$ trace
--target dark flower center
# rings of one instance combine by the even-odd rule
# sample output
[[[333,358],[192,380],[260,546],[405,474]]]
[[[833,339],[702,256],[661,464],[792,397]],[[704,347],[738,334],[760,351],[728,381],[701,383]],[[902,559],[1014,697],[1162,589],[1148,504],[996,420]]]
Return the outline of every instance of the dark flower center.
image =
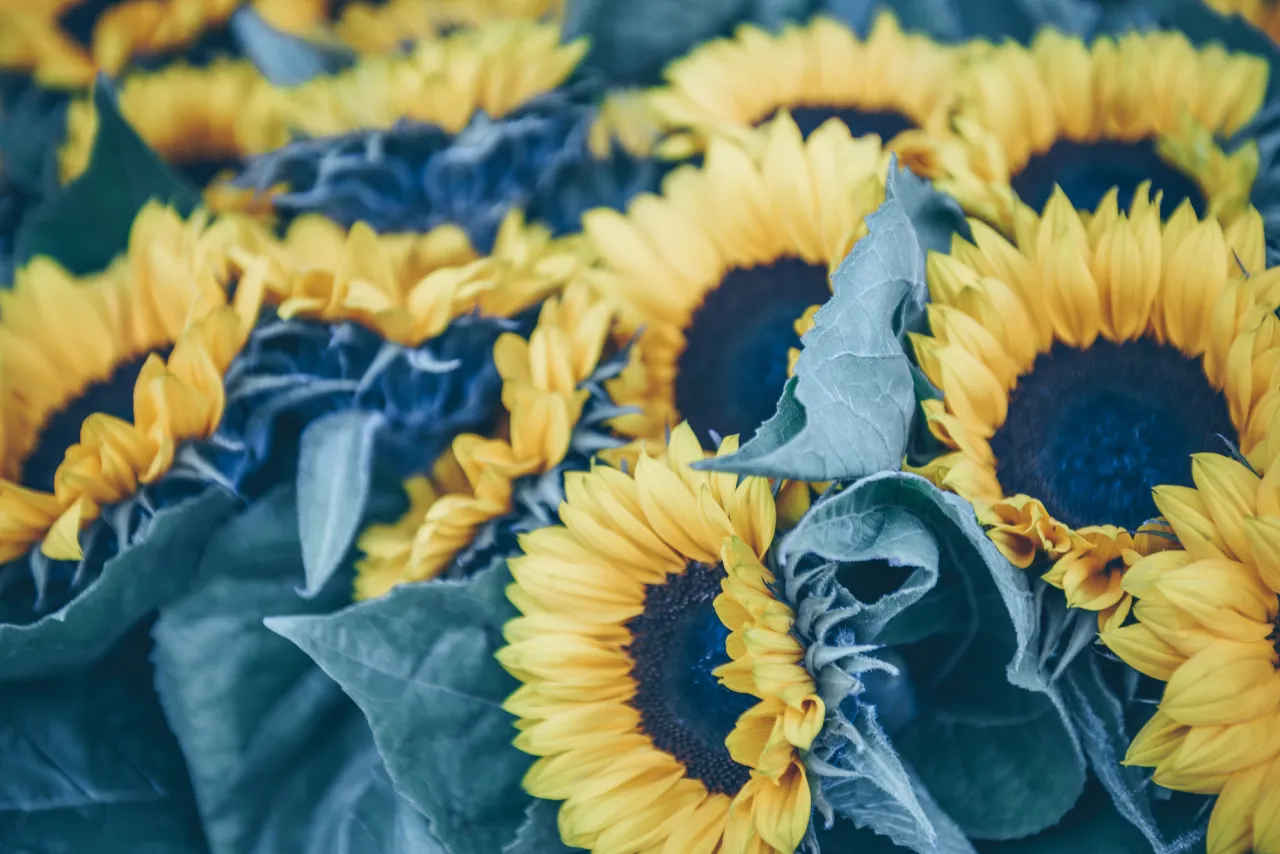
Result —
[[[1030,372],[1020,377],[1010,397],[1007,419],[991,440],[999,482],[1006,495],[1023,494],[1039,499],[1055,518],[1075,528],[1110,523],[1133,531],[1158,514],[1151,496],[1152,487],[1163,484],[1191,486],[1189,455],[1222,448],[1222,437],[1237,440],[1224,397],[1207,382],[1199,359],[1190,359],[1174,348],[1145,338],[1117,344],[1100,339],[1085,351],[1058,344],[1048,353],[1039,356]]]
[[[846,124],[854,138],[876,133],[885,144],[902,132],[916,127],[916,122],[896,110],[868,110],[845,106],[801,106],[791,108],[791,114],[805,139],[828,119],[835,118]]]
[[[160,351],[151,351],[118,365],[107,379],[92,384],[48,419],[42,429],[38,443],[23,465],[21,484],[31,489],[49,492],[53,491],[54,475],[69,448],[80,441],[81,424],[92,413],[103,413],[128,421],[132,420],[134,387],[143,365],[151,352],[158,352],[163,357],[167,356],[167,348]]]
[[[711,671],[730,660],[724,646],[729,633],[715,612],[712,603],[720,591],[725,572],[721,566],[691,562],[684,572],[670,575],[664,583],[647,587],[644,611],[626,624],[634,637],[627,650],[633,662],[632,673],[637,689],[630,703],[640,714],[642,730],[657,748],[672,755],[685,766],[688,776],[699,780],[712,792],[733,796],[749,781],[749,769],[733,760],[724,742],[741,715],[756,703],[754,696],[736,693],[718,683]]]
[[[1118,188],[1118,206],[1127,211],[1140,182],[1151,181],[1151,194],[1162,191],[1161,212],[1163,218],[1170,216],[1183,201],[1189,199],[1198,216],[1203,216],[1206,205],[1203,193],[1192,179],[1166,162],[1158,155],[1153,140],[1145,139],[1133,142],[1103,141],[1088,143],[1059,140],[1046,152],[1033,156],[1026,166],[1012,178],[1011,185],[1021,199],[1038,211],[1043,210],[1056,186],[1060,186],[1075,207],[1081,210],[1095,210],[1112,187]]]
[[[788,350],[800,344],[793,326],[809,306],[824,303],[831,296],[826,268],[794,258],[785,258],[768,265],[732,269],[715,289],[708,293],[685,330],[686,346],[678,361],[674,400],[682,416],[687,419],[705,446],[712,447],[711,430],[722,437],[738,433],[744,443],[773,412],[787,378]]]

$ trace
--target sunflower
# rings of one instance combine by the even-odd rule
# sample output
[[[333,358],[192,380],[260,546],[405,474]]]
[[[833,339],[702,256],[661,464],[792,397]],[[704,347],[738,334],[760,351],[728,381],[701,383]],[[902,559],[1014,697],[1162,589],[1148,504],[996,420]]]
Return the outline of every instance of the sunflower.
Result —
[[[659,437],[667,426],[686,418],[703,441],[714,445],[713,435],[750,435],[772,413],[787,376],[789,350],[799,342],[794,326],[810,307],[830,298],[829,274],[865,231],[864,218],[882,202],[886,154],[875,136],[854,139],[845,124],[831,119],[803,140],[799,127],[785,111],[760,130],[762,141],[744,146],[719,138],[711,140],[703,167],[683,166],[667,177],[661,195],[640,194],[624,214],[608,209],[591,210],[583,218],[584,230],[600,263],[588,273],[597,288],[622,307],[622,335],[638,331],[649,418],[632,426],[636,435]]]
[[[41,4],[7,3],[0,7],[0,70],[29,72],[44,86],[73,89],[89,86],[99,69],[114,77],[135,57],[165,53],[192,44],[208,32],[222,26],[243,0],[124,0],[120,2],[92,3],[85,0],[61,0]]]
[[[521,554],[509,562],[514,581],[507,593],[522,615],[507,623],[498,659],[522,684],[503,706],[519,719],[515,746],[538,757],[524,779],[525,788],[536,797],[562,801],[558,823],[564,843],[593,851],[658,850],[700,854],[722,851],[795,852],[809,825],[812,799],[800,753],[811,745],[821,728],[826,709],[803,662],[803,649],[791,633],[795,613],[770,592],[775,580],[762,561],[773,539],[776,514],[767,480],[693,471],[689,465],[706,456],[691,428],[684,424],[673,431],[664,457],[639,456],[633,476],[603,465],[566,475],[567,500],[560,507],[561,526],[542,528],[520,538]],[[721,454],[737,449],[733,438],[723,443]]]
[[[1162,195],[1166,217],[1186,198],[1198,212],[1229,220],[1246,208],[1258,165],[1257,147],[1250,143],[1229,156],[1214,141],[1241,129],[1259,109],[1267,86],[1268,66],[1261,57],[1228,53],[1218,44],[1197,49],[1179,32],[1131,32],[1117,38],[1102,37],[1087,46],[1078,38],[1043,29],[1028,48],[1014,43],[973,48],[963,64],[952,122],[957,134],[934,148],[940,174],[939,187],[956,197],[966,210],[1007,231],[1012,225],[1015,197],[1041,211],[1055,186],[1061,186],[1077,208],[1093,209],[1112,186],[1120,188],[1120,205],[1126,206],[1139,183],[1149,180]]]
[[[1259,29],[1268,34],[1273,40],[1280,41],[1280,8],[1274,0],[1206,0],[1206,4],[1225,15],[1237,14]]]
[[[839,118],[857,136],[874,132],[918,172],[929,162],[919,156],[924,129],[936,129],[944,122],[954,87],[958,49],[935,43],[923,35],[903,33],[891,12],[880,12],[865,41],[844,23],[820,15],[804,25],[788,24],[775,34],[749,24],[740,26],[733,37],[709,41],[666,69],[667,85],[650,93],[654,109],[673,133],[660,150],[679,157],[703,149],[712,136],[726,136],[744,144],[755,138],[749,131],[786,108],[806,136],[829,118]]]
[[[0,362],[5,406],[3,415],[4,467],[0,484],[0,561],[14,560],[42,540],[45,555],[64,559],[80,557],[78,531],[107,505],[127,498],[168,471],[180,443],[210,436],[218,425],[225,403],[221,376],[244,343],[255,320],[263,286],[260,270],[238,278],[234,299],[228,300],[226,269],[206,240],[205,219],[198,216],[185,223],[171,210],[152,203],[140,212],[131,231],[128,253],[101,274],[77,280],[48,259],[38,258],[19,272],[13,291],[0,293]]]
[[[387,0],[383,2],[366,2],[342,3],[332,28],[334,35],[344,43],[363,53],[382,53],[394,50],[407,41],[436,37],[457,28],[475,28],[502,21],[523,20],[552,20],[560,18],[563,8],[563,0]]]
[[[1158,709],[1134,740],[1125,759],[1128,764],[1155,767],[1153,782],[1171,789],[1218,795],[1208,826],[1208,854],[1280,854],[1280,467],[1270,466],[1261,477],[1256,469],[1217,454],[1198,454],[1190,464],[1194,486],[1159,486],[1154,500],[1185,548],[1147,557],[1128,570],[1122,584],[1138,600],[1133,610],[1137,622],[1102,633],[1102,640],[1126,662],[1143,673],[1167,683]]]
[[[271,121],[266,81],[252,64],[246,61],[218,60],[205,67],[170,65],[159,71],[130,74],[120,86],[118,105],[121,112],[147,144],[200,188],[212,184],[217,176],[225,176],[243,157],[269,150],[275,142],[260,130]],[[99,121],[91,98],[86,96],[75,100],[68,106],[66,139],[59,153],[60,176],[64,184],[78,177],[88,166]],[[207,203],[220,198],[212,188],[206,194]]]
[[[414,477],[405,486],[412,502],[408,512],[393,524],[370,526],[357,543],[365,555],[357,565],[356,598],[378,597],[398,584],[429,579],[446,570],[460,551],[470,545],[483,525],[510,512],[516,482],[524,477],[554,470],[564,459],[590,393],[582,386],[594,374],[604,350],[613,316],[612,309],[578,281],[543,302],[536,327],[527,340],[514,332],[500,336],[494,349],[494,360],[503,382],[502,403],[507,413],[502,438],[489,438],[467,433],[455,438],[451,449],[435,466],[431,477]]]
[[[496,119],[565,81],[578,65],[587,48],[584,39],[561,45],[558,27],[553,24],[516,20],[495,22],[480,28],[460,30],[416,43],[411,53],[363,57],[353,68],[334,75],[319,77],[297,87],[279,87],[271,89],[270,124],[260,129],[275,149],[287,143],[296,132],[315,137],[331,136],[358,129],[389,128],[401,120],[431,123],[453,134],[463,130],[478,111]]]
[[[1093,215],[1078,213],[1060,190],[1050,199],[1042,218],[1023,206],[1012,243],[978,220],[971,220],[975,243],[956,238],[950,254],[931,253],[928,262],[930,336],[912,335],[917,362],[943,396],[921,404],[929,429],[947,450],[920,471],[973,503],[993,542],[1018,567],[1068,560],[1045,577],[1067,588],[1072,603],[1123,620],[1121,578],[1125,567],[1166,539],[1145,521],[1157,515],[1149,497],[1154,484],[1187,482],[1189,455],[1233,442],[1255,465],[1264,465],[1277,454],[1280,391],[1271,372],[1280,359],[1280,322],[1272,312],[1280,301],[1280,270],[1265,270],[1261,219],[1252,211],[1225,229],[1216,219],[1198,220],[1186,201],[1167,222],[1143,184],[1127,214],[1119,210],[1114,189]]]

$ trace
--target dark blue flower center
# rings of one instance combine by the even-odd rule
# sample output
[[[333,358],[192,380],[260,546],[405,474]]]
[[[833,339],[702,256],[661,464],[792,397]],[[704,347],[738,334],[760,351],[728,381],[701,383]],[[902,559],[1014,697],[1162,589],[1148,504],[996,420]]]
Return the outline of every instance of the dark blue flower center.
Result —
[[[838,119],[846,125],[854,138],[876,133],[885,144],[902,132],[917,127],[915,122],[899,112],[892,110],[866,110],[853,107],[821,106],[803,106],[791,108],[791,114],[805,139],[823,123],[832,118]]]
[[[1121,210],[1127,210],[1140,183],[1150,180],[1152,194],[1162,191],[1161,212],[1166,219],[1185,200],[1189,200],[1198,216],[1203,216],[1206,207],[1203,193],[1189,176],[1169,164],[1158,155],[1153,140],[1144,139],[1133,142],[1105,141],[1087,143],[1059,140],[1046,152],[1033,156],[1024,168],[1012,177],[1011,185],[1023,201],[1038,211],[1043,210],[1056,186],[1060,186],[1077,209],[1094,211],[1112,187],[1118,188],[1118,204]]]
[[[800,343],[793,326],[809,306],[823,303],[831,297],[826,268],[794,258],[784,258],[764,266],[732,269],[717,287],[708,293],[685,330],[686,346],[678,361],[675,389],[676,406],[706,446],[714,445],[709,436],[712,431],[722,437],[737,434],[744,442],[772,415],[787,377],[788,351]]]
[[[1084,351],[1060,344],[1038,358],[1030,372],[1020,377],[1010,397],[1007,419],[991,439],[999,483],[1007,496],[1020,493],[1039,499],[1055,518],[1073,527],[1112,523],[1132,531],[1157,514],[1150,492],[1157,484],[1190,485],[1190,454],[1224,449],[1222,438],[1238,441],[1224,397],[1209,384],[1198,359],[1190,359],[1176,349],[1145,338],[1120,344],[1100,340]]]
[[[749,769],[733,760],[724,742],[741,715],[758,701],[751,695],[736,693],[721,685],[711,671],[730,660],[724,646],[729,633],[712,606],[726,574],[721,566],[691,562],[684,572],[670,575],[664,583],[647,587],[644,611],[626,624],[634,637],[627,650],[633,662],[631,674],[637,685],[631,704],[640,714],[641,728],[657,748],[673,756],[684,765],[689,777],[702,781],[709,791],[734,796],[749,780]]]
[[[107,379],[92,384],[48,419],[42,429],[38,443],[23,465],[21,484],[28,488],[49,492],[53,489],[55,471],[63,460],[67,449],[79,442],[82,422],[91,414],[102,413],[132,422],[134,385],[150,351],[118,365]],[[162,357],[167,357],[168,348],[158,351]]]

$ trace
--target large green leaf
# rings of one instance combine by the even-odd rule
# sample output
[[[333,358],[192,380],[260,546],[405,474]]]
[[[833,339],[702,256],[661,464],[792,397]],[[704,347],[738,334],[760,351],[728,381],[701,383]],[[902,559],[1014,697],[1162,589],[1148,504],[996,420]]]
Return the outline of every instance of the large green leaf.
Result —
[[[98,115],[98,129],[87,170],[30,214],[17,235],[16,262],[19,267],[36,255],[48,255],[74,274],[88,274],[105,268],[113,258],[125,250],[134,217],[148,200],[155,199],[172,205],[186,216],[200,204],[200,195],[154,153],[119,112],[115,91],[106,78],[100,75],[94,87],[93,102]]]
[[[212,538],[201,564],[201,581],[189,595],[164,610],[155,628],[157,685],[165,711],[185,753],[213,854],[285,852],[336,854],[359,851],[411,854],[433,852],[424,819],[388,785],[367,724],[359,710],[311,660],[262,624],[266,617],[331,610],[349,600],[350,573],[337,575],[314,599],[303,599],[298,592],[303,575],[295,489],[281,486],[222,526]]]
[[[0,850],[17,854],[79,854],[90,851],[105,854],[192,854],[203,850],[203,841],[181,755],[157,705],[152,691],[146,634],[135,632],[97,665],[52,680],[7,684],[0,714]]]
[[[904,456],[916,405],[911,365],[902,346],[902,332],[919,324],[927,297],[923,233],[931,246],[943,240],[946,229],[938,223],[954,222],[953,202],[926,189],[912,174],[891,167],[884,204],[866,219],[869,233],[860,240],[832,276],[833,297],[817,311],[814,327],[803,338],[795,375],[785,386],[775,414],[738,453],[699,463],[699,468],[813,481],[842,480],[898,468]],[[921,233],[912,220],[913,211],[929,227]]]
[[[239,500],[223,489],[211,486],[196,496],[157,512],[145,537],[106,562],[98,578],[61,609],[26,624],[0,624],[0,680],[38,677],[85,664],[100,656],[134,624],[162,604],[181,594],[197,572],[200,556],[214,527],[236,506]]]
[[[429,817],[434,832],[450,854],[493,854],[510,845],[524,827],[529,800],[520,783],[531,759],[513,747],[513,719],[500,705],[517,685],[492,656],[501,643],[501,625],[515,613],[502,592],[510,577],[502,560],[469,578],[456,581],[437,581],[399,587],[386,596],[327,616],[278,618],[267,624],[314,658],[358,702],[372,726],[375,740],[397,788]],[[542,854],[530,842],[528,854]]]
[[[1093,783],[1072,810],[1061,822],[1042,832],[1022,839],[987,843],[980,847],[982,854],[1092,854],[1148,854],[1152,850],[1140,832],[1127,822],[1114,808],[1100,787]]]

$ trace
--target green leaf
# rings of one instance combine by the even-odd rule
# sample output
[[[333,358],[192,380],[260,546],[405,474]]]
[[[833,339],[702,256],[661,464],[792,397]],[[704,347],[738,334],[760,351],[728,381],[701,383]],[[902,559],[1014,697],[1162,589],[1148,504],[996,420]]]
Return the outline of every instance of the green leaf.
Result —
[[[814,481],[844,480],[900,467],[916,406],[911,366],[900,340],[903,331],[917,325],[927,297],[924,258],[919,236],[901,196],[917,208],[923,207],[914,178],[891,167],[884,204],[867,218],[869,234],[860,240],[832,276],[833,297],[817,311],[814,328],[804,335],[795,375],[785,386],[776,412],[737,453],[698,463],[695,468]]]
[[[645,3],[634,3],[627,0],[567,0],[563,34],[565,41],[583,36],[590,38],[590,51],[586,62],[602,71],[615,82],[633,84],[656,83],[665,64],[687,52],[690,47],[708,38],[728,33],[746,11],[747,0],[701,0],[697,4],[678,0],[651,0]]]
[[[102,74],[94,86],[93,103],[98,115],[98,129],[87,170],[30,214],[17,235],[16,262],[19,267],[37,255],[50,256],[73,274],[84,275],[106,268],[113,258],[126,249],[134,217],[148,200],[156,199],[171,205],[187,216],[200,204],[200,195],[154,153],[119,112],[114,88]]]
[[[796,626],[831,717],[814,748],[813,770],[824,795],[837,812],[917,850],[960,844],[948,825],[991,838],[1024,835],[1056,822],[1079,796],[1085,779],[1084,758],[1065,721],[1066,713],[1057,689],[1040,667],[1038,613],[1026,577],[999,554],[976,521],[970,505],[912,474],[888,472],[871,476],[821,499],[780,544],[783,586],[797,613]],[[921,751],[951,752],[950,741],[921,739],[911,733],[945,727],[973,735],[969,753],[1000,752],[1006,735],[1032,723],[1047,738],[1055,738],[1053,789],[1040,790],[1030,776],[1041,773],[1033,761],[990,766],[1014,777],[1000,780],[1035,802],[1019,804],[1018,814],[992,813],[989,806],[959,797],[957,790],[985,791],[972,770],[960,774],[952,764],[918,763]],[[880,705],[902,718],[901,709],[914,709],[915,721],[889,741],[875,766],[865,763],[866,745],[880,744],[884,734],[865,720]],[[894,680],[869,679],[868,670],[888,664],[899,669]],[[858,573],[884,573],[896,568],[890,584],[866,582]],[[905,771],[894,768],[892,746],[904,751]],[[846,715],[845,702],[852,693],[857,699]]]
[[[1078,803],[1061,822],[1038,834],[1023,839],[989,843],[983,846],[983,854],[1081,854],[1148,854],[1152,849],[1141,834],[1120,816],[1099,786],[1092,784]]]
[[[1059,823],[1081,796],[1087,775],[1064,724],[1051,707],[1040,716],[1024,722],[1001,726],[981,726],[951,721],[936,715],[924,715],[894,740],[903,757],[919,775],[936,801],[970,838],[1001,840],[1028,836]]]
[[[98,578],[62,608],[28,624],[0,624],[0,681],[43,676],[91,662],[114,644],[130,627],[159,606],[181,594],[197,572],[200,556],[215,525],[235,508],[239,500],[222,488],[210,487],[197,496],[156,512],[145,538],[106,561]]]
[[[350,551],[365,512],[371,485],[374,452],[379,431],[385,421],[381,412],[355,409],[333,413],[310,424],[301,435],[297,481],[300,500],[298,509],[303,562],[306,576],[305,596],[314,596],[327,584]]]
[[[518,830],[515,838],[503,848],[502,854],[571,854],[583,849],[572,849],[564,845],[559,834],[557,821],[558,803],[537,799],[530,802],[526,811],[525,820]]]
[[[152,694],[146,634],[134,633],[96,666],[54,679],[9,685],[0,708],[0,749],[4,770],[0,777],[0,850],[17,854],[78,854],[82,852],[186,854],[204,849],[182,758]]]
[[[268,620],[268,626],[294,642],[339,683],[364,711],[395,786],[430,819],[433,832],[451,854],[494,854],[512,843],[524,826],[529,799],[520,782],[532,759],[512,746],[513,718],[500,705],[518,684],[492,657],[501,643],[501,626],[516,612],[505,599],[504,586],[511,579],[502,560],[471,577],[460,581],[436,581],[399,587],[383,598],[359,604],[332,615]]]
[[[281,486],[225,523],[211,538],[200,567],[200,583],[188,596],[165,609],[155,627],[157,687],[166,714],[184,751],[213,854],[241,854],[254,851],[323,854],[368,851],[390,854],[433,854],[423,818],[387,785],[365,718],[339,687],[294,646],[266,628],[263,618],[335,609],[350,600],[350,575],[340,574],[313,599],[303,599],[296,590],[303,575],[295,488]]]

